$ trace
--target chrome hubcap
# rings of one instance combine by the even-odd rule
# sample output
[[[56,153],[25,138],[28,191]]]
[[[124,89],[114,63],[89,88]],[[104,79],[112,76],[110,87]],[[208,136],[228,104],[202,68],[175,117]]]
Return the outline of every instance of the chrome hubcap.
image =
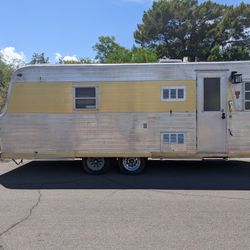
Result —
[[[141,161],[140,158],[132,157],[130,158],[123,158],[123,165],[125,169],[132,172],[133,171],[134,171],[138,170],[141,165]]]

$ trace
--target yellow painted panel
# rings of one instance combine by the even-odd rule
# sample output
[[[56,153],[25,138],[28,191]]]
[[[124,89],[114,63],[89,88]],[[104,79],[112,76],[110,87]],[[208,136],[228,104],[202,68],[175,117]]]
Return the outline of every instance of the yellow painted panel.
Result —
[[[107,112],[168,112],[171,110],[174,112],[187,112],[185,111],[194,112],[196,109],[196,86],[194,81],[167,81],[161,82],[146,82],[124,83],[116,83],[102,84],[99,91],[100,95],[99,104],[100,102],[100,111]],[[161,87],[165,86],[186,86],[186,101],[161,101]]]
[[[100,82],[90,83],[21,83],[13,85],[9,102],[7,112],[12,113],[60,113],[83,112],[97,112],[92,110],[73,110],[73,90],[72,86],[80,86],[89,85],[98,86],[98,112],[168,112],[171,110],[174,112],[194,112],[196,109],[196,88],[195,81],[146,81],[144,82],[121,82],[117,83],[113,82],[99,83]],[[161,87],[165,86],[185,86],[186,90],[186,101],[161,101]]]
[[[72,83],[45,83],[47,84],[39,83],[22,83],[20,84],[14,84],[12,89],[8,106],[7,112],[12,113],[59,113],[72,112]]]

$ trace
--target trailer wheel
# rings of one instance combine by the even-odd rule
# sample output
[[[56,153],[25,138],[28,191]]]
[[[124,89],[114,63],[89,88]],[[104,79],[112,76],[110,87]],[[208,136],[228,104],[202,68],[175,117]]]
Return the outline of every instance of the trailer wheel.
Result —
[[[129,175],[133,175],[140,174],[143,170],[145,167],[145,160],[144,158],[134,157],[129,157],[125,158],[120,158],[119,161],[119,167],[122,173],[129,174]]]
[[[83,167],[85,171],[89,174],[95,175],[102,174],[108,171],[109,165],[109,159],[105,158],[83,158],[82,161]]]

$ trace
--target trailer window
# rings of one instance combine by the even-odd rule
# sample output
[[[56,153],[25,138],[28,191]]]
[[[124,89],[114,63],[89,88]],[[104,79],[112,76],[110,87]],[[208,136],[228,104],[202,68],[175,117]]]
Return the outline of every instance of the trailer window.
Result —
[[[245,84],[245,110],[250,110],[250,82],[246,83]]]
[[[184,138],[184,133],[174,133],[176,132],[172,133],[173,132],[169,133],[163,133],[163,144],[184,144],[185,139]]]
[[[185,100],[185,95],[186,97],[185,91],[185,87],[179,86],[175,87],[162,87],[161,90],[161,100],[164,101],[181,101]]]
[[[97,107],[97,97],[96,99],[97,93],[97,88],[95,87],[74,87],[74,105],[75,109],[96,109]]]

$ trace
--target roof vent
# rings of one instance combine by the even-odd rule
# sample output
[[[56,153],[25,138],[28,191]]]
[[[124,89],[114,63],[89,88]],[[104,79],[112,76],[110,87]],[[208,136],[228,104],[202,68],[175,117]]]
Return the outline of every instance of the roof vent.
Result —
[[[165,57],[164,57],[158,61],[160,62],[158,63],[180,63],[183,61],[180,59],[172,59]]]

